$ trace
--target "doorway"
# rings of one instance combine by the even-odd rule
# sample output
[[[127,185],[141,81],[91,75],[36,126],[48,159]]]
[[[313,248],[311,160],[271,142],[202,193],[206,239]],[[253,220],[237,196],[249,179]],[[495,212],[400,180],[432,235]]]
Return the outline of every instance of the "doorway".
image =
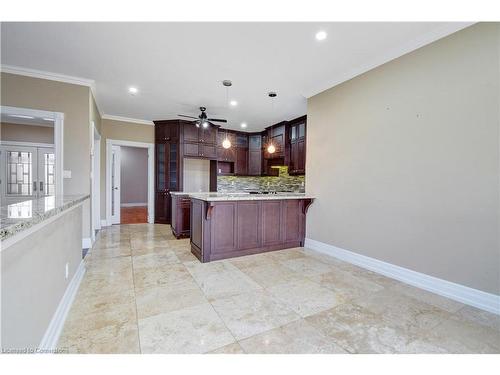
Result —
[[[1,106],[0,141],[0,196],[3,202],[17,202],[23,200],[52,197],[63,194],[62,145],[63,113],[14,107]]]
[[[154,147],[153,143],[145,143],[115,140],[107,139],[106,168],[106,215],[108,225],[117,224],[144,223],[153,223],[154,218],[153,185],[153,166],[154,161],[153,157]]]

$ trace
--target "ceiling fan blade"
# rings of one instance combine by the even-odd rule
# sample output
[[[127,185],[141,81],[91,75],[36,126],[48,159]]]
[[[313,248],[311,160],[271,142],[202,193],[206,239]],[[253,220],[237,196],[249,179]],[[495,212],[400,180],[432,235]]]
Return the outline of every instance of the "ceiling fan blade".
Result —
[[[223,119],[217,119],[209,118],[206,120],[213,121],[227,123],[227,120]]]
[[[183,117],[195,119],[198,119],[198,117],[191,116],[179,114],[178,116]]]

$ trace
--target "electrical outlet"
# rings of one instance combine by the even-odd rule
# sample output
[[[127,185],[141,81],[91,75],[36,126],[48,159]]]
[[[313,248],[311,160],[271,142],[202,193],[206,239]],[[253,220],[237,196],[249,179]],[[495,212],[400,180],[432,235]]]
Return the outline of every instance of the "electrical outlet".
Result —
[[[69,263],[66,263],[65,268],[65,279],[67,280],[69,276]]]

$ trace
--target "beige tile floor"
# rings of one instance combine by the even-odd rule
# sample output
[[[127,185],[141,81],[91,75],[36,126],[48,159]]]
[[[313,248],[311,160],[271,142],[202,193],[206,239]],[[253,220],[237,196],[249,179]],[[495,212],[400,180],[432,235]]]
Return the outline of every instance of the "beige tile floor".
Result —
[[[500,321],[499,317],[393,280],[307,249],[298,248],[202,264],[189,251],[189,240],[174,240],[168,225],[131,224],[111,227],[100,232],[95,246],[85,259],[87,271],[66,322],[58,347],[75,353],[500,353]]]

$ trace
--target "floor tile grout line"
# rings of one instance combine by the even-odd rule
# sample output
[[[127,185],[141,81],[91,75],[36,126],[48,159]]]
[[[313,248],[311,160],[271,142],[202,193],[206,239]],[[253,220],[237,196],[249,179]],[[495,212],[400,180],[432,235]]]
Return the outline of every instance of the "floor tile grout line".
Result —
[[[131,238],[130,240],[131,260],[132,277],[134,289],[134,300],[136,316],[137,334],[138,338],[139,350],[140,354],[142,354],[142,347],[140,337],[139,314],[138,316],[137,298],[135,282],[134,261],[132,251],[131,242]]]
[[[238,340],[236,338],[231,330],[227,326],[225,322],[210,301],[209,298],[205,293],[201,287],[198,282],[194,277],[193,275],[186,266],[187,265],[183,264],[184,267],[196,284],[208,303],[219,318],[226,329],[231,335],[235,341],[239,344]],[[228,344],[215,349],[213,350],[216,350],[231,344]],[[210,352],[206,352],[202,354],[206,354]]]

